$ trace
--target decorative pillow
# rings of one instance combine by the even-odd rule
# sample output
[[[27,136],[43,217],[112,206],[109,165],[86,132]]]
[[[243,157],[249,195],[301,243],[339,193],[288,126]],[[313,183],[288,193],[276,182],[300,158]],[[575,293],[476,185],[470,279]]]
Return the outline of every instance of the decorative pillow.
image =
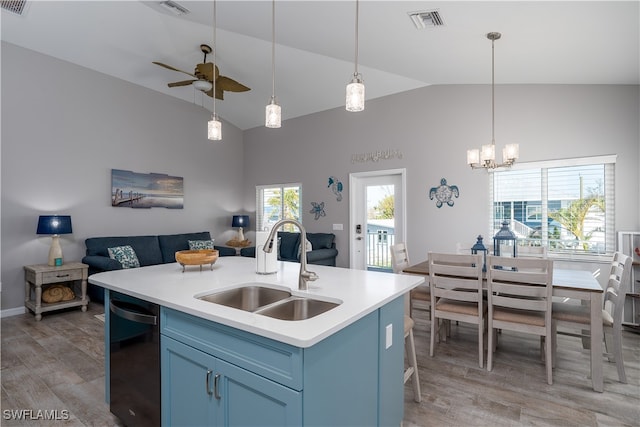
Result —
[[[123,269],[140,267],[140,264],[136,254],[132,247],[128,245],[123,246],[108,248],[109,257],[120,262],[123,268]]]
[[[311,242],[308,240],[306,240],[306,252],[312,251],[313,249]],[[301,255],[301,251],[302,245],[299,245],[298,248],[298,257],[299,259]]]
[[[191,250],[210,249],[214,249],[214,239],[210,239],[212,240],[188,240],[189,248]]]

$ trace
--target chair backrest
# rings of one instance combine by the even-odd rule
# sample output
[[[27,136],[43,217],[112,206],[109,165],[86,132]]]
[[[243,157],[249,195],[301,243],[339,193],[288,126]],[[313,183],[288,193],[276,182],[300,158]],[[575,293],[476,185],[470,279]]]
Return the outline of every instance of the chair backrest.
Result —
[[[610,317],[610,319],[604,319],[611,323],[621,325],[625,298],[629,288],[630,274],[632,266],[632,258],[619,252],[616,252],[611,263],[610,274],[606,289],[604,295],[604,309]]]
[[[390,246],[391,257],[392,263],[393,273],[401,273],[403,269],[410,265],[408,253],[405,243],[401,242]]]
[[[535,257],[547,259],[547,246],[534,246],[526,245],[524,246],[517,246],[517,252],[518,256],[525,257]]]
[[[429,272],[432,296],[462,301],[479,302],[480,311],[482,306],[483,284],[483,275],[482,271],[483,261],[483,254],[457,254],[429,252],[428,256],[429,262]]]
[[[487,256],[487,274],[489,307],[495,306],[536,311],[547,312],[545,324],[551,320],[553,260],[538,258],[522,258]]]

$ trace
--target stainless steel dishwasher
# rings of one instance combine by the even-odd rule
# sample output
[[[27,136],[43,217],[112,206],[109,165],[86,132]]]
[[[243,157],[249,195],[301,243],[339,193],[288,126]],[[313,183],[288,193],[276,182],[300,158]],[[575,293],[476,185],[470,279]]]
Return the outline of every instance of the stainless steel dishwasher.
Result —
[[[110,411],[115,415],[128,427],[143,426],[160,426],[160,359],[159,336],[159,305],[111,291],[109,300],[110,318],[110,347]]]

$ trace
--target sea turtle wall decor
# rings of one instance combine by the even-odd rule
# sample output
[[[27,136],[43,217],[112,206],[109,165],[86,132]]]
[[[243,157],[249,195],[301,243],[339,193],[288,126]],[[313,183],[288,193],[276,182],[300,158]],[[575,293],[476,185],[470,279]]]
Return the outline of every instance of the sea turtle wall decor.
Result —
[[[343,186],[342,182],[338,180],[339,179],[334,176],[330,176],[328,179],[328,186],[326,187],[330,187],[332,192],[336,197],[336,199],[339,203],[342,199],[342,196]]]
[[[448,206],[452,206],[455,204],[451,197],[459,198],[459,188],[455,185],[447,186],[447,180],[443,177],[440,181],[440,185],[436,187],[432,187],[429,192],[429,196],[430,200],[436,199],[436,207],[441,208],[445,202]]]

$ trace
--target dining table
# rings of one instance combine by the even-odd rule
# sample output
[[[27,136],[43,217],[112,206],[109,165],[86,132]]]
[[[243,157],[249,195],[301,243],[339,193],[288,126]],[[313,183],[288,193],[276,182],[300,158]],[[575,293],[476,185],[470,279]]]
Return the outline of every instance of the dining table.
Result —
[[[602,318],[603,296],[603,289],[592,273],[584,270],[563,269],[554,267],[553,274],[552,292],[553,296],[584,300],[590,307],[590,332],[591,336],[590,355],[590,367],[593,391],[603,392],[603,323]],[[408,274],[429,275],[429,261],[424,261],[405,268],[401,271]]]

